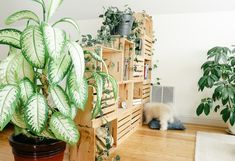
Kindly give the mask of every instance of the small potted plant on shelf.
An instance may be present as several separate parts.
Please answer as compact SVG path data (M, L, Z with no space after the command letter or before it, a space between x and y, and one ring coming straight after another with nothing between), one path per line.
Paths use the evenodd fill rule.
M110 7L105 11L106 12L98 17L103 18L103 26L100 27L104 27L104 26L109 28L111 35L121 35L126 36L130 34L132 27L134 21L133 12L130 7L124 6L127 8L123 11L120 10L116 7Z
M229 48L225 47L214 47L208 51L207 56L207 61L200 67L203 71L203 75L201 77L198 82L199 91L203 91L207 88L213 90L213 94L209 97L203 98L196 111L197 115L201 115L204 111L205 115L207 115L213 111L215 112L219 112L224 122L227 123L231 133L235 134L235 125L234 127L235 119L235 59L234 50L230 50Z
M61 0L51 0L48 7L43 0L32 0L42 7L43 15L42 21L33 11L26 10L20 11L13 14L6 19L6 24L9 25L19 20L28 20L23 32L17 29L9 28L0 30L0 44L9 45L10 49L8 57L0 62L0 130L1 132L8 123L14 124L15 130L14 134L8 139L13 149L14 156L16 161L21 161L27 159L27 161L44 160L51 160L62 161L66 143L71 144L76 144L79 139L79 132L73 120L78 110L84 110L87 101L88 93L88 86L95 88L97 92L97 99L95 108L93 109L92 116L95 117L101 112L101 100L104 82L109 81L116 90L116 81L108 73L99 71L86 71L85 66L85 55L90 55L92 59L100 62L104 62L100 56L95 53L83 50L79 44L69 38L69 33L61 29L57 28L57 24L62 23L72 24L79 33L79 28L76 22L70 18L63 18L54 23L49 23L49 20L62 2Z

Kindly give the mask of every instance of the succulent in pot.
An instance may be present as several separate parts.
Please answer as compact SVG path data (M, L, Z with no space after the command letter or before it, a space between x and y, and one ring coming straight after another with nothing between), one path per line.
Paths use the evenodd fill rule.
M0 29L0 44L7 45L10 47L9 56L0 62L0 131L2 131L7 124L11 123L15 125L15 133L11 136L9 140L15 155L15 160L24 160L24 157L32 159L50 158L49 160L59 161L63 159L63 152L65 148L65 143L72 144L76 144L79 139L79 132L73 120L78 110L84 110L88 96L88 86L92 86L100 93L97 97L96 105L93 112L93 117L99 114L101 107L101 101L103 83L107 80L112 84L115 89L117 84L113 77L106 72L96 71L85 71L85 54L89 54L93 60L104 62L95 52L83 51L80 45L71 39L67 31L57 28L57 24L62 23L73 25L79 36L79 27L76 21L70 18L63 18L53 23L49 23L49 20L57 9L61 4L63 0L50 0L48 7L43 0L32 0L42 7L43 15L42 20L35 12L28 10L19 11L9 16L6 20L6 24L9 25L19 20L28 20L23 31L11 28ZM86 72L92 73L89 77L86 77ZM55 157L53 160L51 155Z
M204 111L205 115L207 115L213 111L215 112L219 112L224 122L229 124L230 131L235 134L234 126L235 120L235 58L234 51L226 47L214 47L208 51L207 56L207 60L201 67L203 71L203 74L199 81L198 80L199 91L203 91L207 88L213 90L213 94L209 97L203 98L196 111L197 115L201 115Z

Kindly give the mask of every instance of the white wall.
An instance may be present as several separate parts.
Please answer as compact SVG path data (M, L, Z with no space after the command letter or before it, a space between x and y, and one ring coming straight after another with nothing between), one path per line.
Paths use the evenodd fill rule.
M158 15L153 16L154 20L154 29L158 40L155 47L156 49L154 57L154 61L159 60L159 67L157 71L153 73L153 78L160 77L162 85L171 85L175 87L175 106L177 115L184 121L187 122L211 124L222 125L222 122L219 116L215 114L208 117L196 117L195 112L196 108L199 103L201 98L206 95L198 93L197 81L201 75L200 66L206 59L206 53L208 49L217 45L221 45L230 46L231 44L235 44L235 23L233 22L235 17L235 12L214 12L212 13L194 13L180 14ZM90 33L94 35L101 24L100 19L91 19L89 20L83 20L79 21L80 28L82 34ZM0 46L0 60L7 55L7 48ZM69 29L72 34L74 30Z
M212 13L200 13L165 15L154 15L154 29L158 40L155 47L156 48L156 52L154 56L154 61L159 60L159 67L157 72L153 73L153 78L160 77L162 85L171 85L175 87L175 106L177 115L184 121L196 123L215 124L221 124L220 116L214 114L210 117L198 117L195 115L195 111L203 95L199 93L197 83L202 73L200 67L206 60L206 53L210 48L218 45L221 46L229 46L235 43L235 25L234 20L235 16L235 12L216 12Z

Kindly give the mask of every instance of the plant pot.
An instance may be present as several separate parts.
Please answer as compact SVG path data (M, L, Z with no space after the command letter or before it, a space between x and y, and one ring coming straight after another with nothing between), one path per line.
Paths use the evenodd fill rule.
M50 139L43 139L45 140L38 142L40 141L34 140L36 139L29 138L23 135L19 135L15 136L13 135L9 137L9 142L12 147L12 153L13 151L15 161L63 161L64 153L66 147L66 143L61 141Z
M122 16L122 19L118 26L117 30L118 34L125 36L129 35L131 32L134 20L133 16L129 14L126 14Z
M230 123L229 121L227 124L227 125L229 129L229 131L230 133L235 135L235 124L233 127Z

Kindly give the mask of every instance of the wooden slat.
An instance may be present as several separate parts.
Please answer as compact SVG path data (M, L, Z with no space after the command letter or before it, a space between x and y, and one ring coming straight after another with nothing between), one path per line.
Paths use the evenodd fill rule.
M118 134L118 140L128 133L130 130L131 132L131 126L129 126L129 127L125 129L119 133Z
M131 126L132 122L130 120L128 121L117 129L118 135L124 130L127 128L129 128Z
M110 113L103 116L99 118L93 119L92 122L92 128L96 128L101 126L107 123L108 122L112 121L112 120L116 119L117 116L116 111L111 113Z
M123 117L119 122L119 117L118 120L118 127L122 126L122 125L131 120L131 115L127 115L124 119Z
M133 118L131 122L132 124L136 122L138 119L139 121L141 117L140 113L139 115L137 115Z

